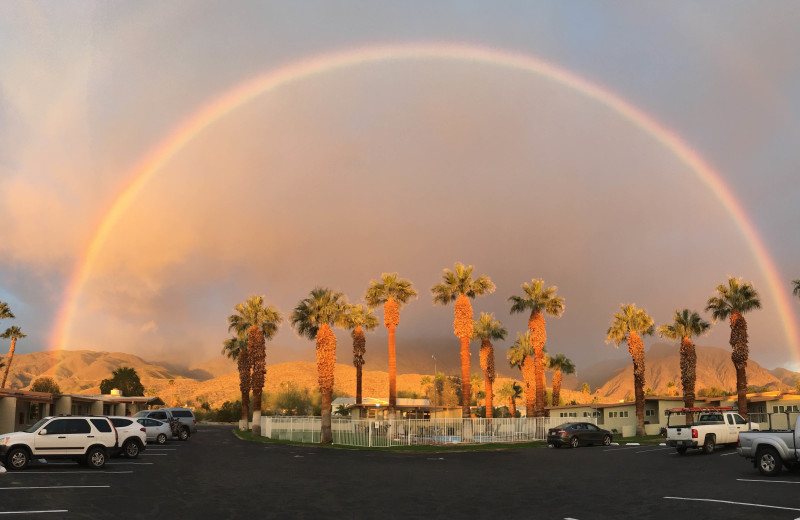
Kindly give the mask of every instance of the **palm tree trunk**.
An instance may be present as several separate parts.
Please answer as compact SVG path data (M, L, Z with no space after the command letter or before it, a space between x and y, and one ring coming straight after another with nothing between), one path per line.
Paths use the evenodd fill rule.
M480 351L480 361L481 367L484 371L485 375L485 391L486 395L485 400L486 418L493 418L493 382L496 375L495 370L493 344L487 339L483 339Z
M645 436L644 423L644 402L645 368L643 342L639 335L632 331L629 333L628 342L629 352L633 361L634 381L635 405L637 420L637 436Z
M252 431L255 436L261 436L261 417L262 395L266 370L265 367L265 339L262 331L258 326L252 325L248 332L248 352L250 352L252 367L251 384L253 395L253 424Z
M560 400L560 392L562 381L562 373L560 369L554 373L552 384L553 385L552 394L552 399L551 406L559 406Z
M528 323L529 330L531 333L531 344L534 349L535 359L535 374L536 388L534 416L541 417L545 416L546 385L545 380L545 371L544 348L546 341L546 332L544 315L540 312L536 311L531 314Z
M250 371L250 362L247 350L243 350L238 353L237 362L239 371L240 383L242 413L240 423L240 429L249 430L249 417Z
M469 343L473 335L473 313L471 305L467 296L460 294L455 303L454 324L454 333L460 340L460 348L462 383L462 418L470 418L471 387L470 376L470 356Z
M745 319L741 313L737 312L733 312L730 317L730 323L731 331L730 342L732 349L732 361L736 370L737 383L738 405L739 413L743 418L747 419L747 402L746 398L747 386L747 377L746 370L749 354L747 324Z
M10 347L9 352L8 360L6 364L6 368L4 374L2 382L0 385L0 388L5 388L6 383L11 365L13 360L15 349L16 338L12 338Z
M334 378L336 339L329 325L323 324L319 329L317 333L316 347L318 378L322 399L321 406L321 433L320 444L332 444L332 440L331 417L332 413L331 406L331 400L334 383Z
M360 406L362 403L362 376L363 356L365 352L365 337L362 326L358 326L353 332L353 342L354 364L356 371L356 405Z
M526 417L531 418L535 416L535 394L536 390L534 360L532 356L526 356L522 368L522 372L525 385Z
M396 361L395 338L395 331L396 327L399 323L399 307L396 301L390 296L384 304L384 324L388 330L389 368L389 413L393 418L396 408Z
M688 337L684 337L681 342L680 351L680 358L681 380L684 396L684 406L687 408L693 408L695 400L696 364L697 354L693 343ZM693 420L692 413L686 413L686 424L690 425Z
M509 409L511 416L511 418L515 418L516 414L515 398L512 395L509 399Z

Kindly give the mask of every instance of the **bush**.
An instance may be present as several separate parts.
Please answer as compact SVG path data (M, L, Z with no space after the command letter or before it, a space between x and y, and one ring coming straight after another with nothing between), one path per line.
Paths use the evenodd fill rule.
M30 388L31 391L40 392L44 392L54 394L61 394L60 388L56 381L50 377L40 377L33 381Z

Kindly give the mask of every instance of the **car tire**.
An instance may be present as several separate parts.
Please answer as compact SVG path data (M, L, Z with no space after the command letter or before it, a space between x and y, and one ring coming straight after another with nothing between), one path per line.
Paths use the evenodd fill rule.
M190 434L188 428L184 427L179 430L179 437L178 435L179 440L184 441L185 441L189 438Z
M16 471L25 469L30 462L30 458L27 451L23 448L15 448L10 450L6 459L7 469Z
M106 453L104 449L100 447L95 446L90 448L87 452L85 459L86 465L92 469L101 469L105 465L106 459Z
M126 442L123 448L123 452L126 457L134 459L137 458L140 452L141 448L138 442L134 440Z
M705 441L702 447L702 451L706 454L710 454L714 452L715 448L715 438L712 434L705 437Z
M676 450L679 455L685 455L687 452L688 448L685 446L680 446L676 447Z
M757 467L762 475L771 477L776 475L781 471L782 462L777 450L771 447L765 447L760 449L756 457Z
M603 442L601 443L605 446L610 446L612 441L611 436L607 435L603 437Z
M577 437L573 437L570 442L571 449L572 448L577 448L579 444L579 440Z
M166 434L161 433L160 435L159 433L156 439L156 443L161 445L166 444L167 440L167 438Z

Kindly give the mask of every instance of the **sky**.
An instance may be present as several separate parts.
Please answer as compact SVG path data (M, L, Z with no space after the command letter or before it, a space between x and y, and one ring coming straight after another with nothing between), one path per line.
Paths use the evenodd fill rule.
M371 279L392 271L413 282L420 296L403 308L396 342L399 371L433 372L433 355L440 370L457 372L459 342L452 332L452 307L433 306L430 288L459 260L493 279L497 292L473 300L474 313L493 312L510 334L494 346L500 358L527 324L527 315L509 315L508 298L534 277L556 286L567 307L562 318L547 318L548 352L566 354L580 369L599 362L630 359L626 350L603 342L613 315L623 303L637 303L660 324L670 322L676 308L702 312L715 287L734 275L754 284L763 307L747 316L751 358L766 366L800 370L800 300L791 294L791 280L800 278L798 227L800 123L800 3L776 0L767 4L724 0L703 2L274 2L5 2L0 5L0 296L17 316L0 327L17 325L28 335L16 344L21 353L61 348L127 352L188 367L219 356L233 305L260 294L286 316L316 286L330 287L360 302ZM273 72L325 56L411 47L430 49L416 57L393 55L337 67L322 66L256 94L216 115L168 154L135 191L130 189L149 159L198 114L239 87ZM480 51L542 62L625 103L669 131L715 172L740 214L671 147L599 98L547 75L475 58ZM314 359L314 342L298 337L286 321L268 348L267 363ZM383 326L367 336L367 369L386 370L386 331ZM695 343L728 348L729 324L720 321ZM350 337L340 329L338 360L350 363ZM447 44L464 50L457 58L432 51ZM474 371L478 371L477 343L472 343ZM741 222L753 225L749 238Z

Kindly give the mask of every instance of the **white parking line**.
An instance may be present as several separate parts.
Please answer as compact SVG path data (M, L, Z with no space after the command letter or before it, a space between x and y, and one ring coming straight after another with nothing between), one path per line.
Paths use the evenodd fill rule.
M150 447L152 448L147 448L148 451L152 450L161 451L174 451L177 449L175 448L164 448Z
M0 488L0 490L21 490L44 489L64 489L87 488L110 488L110 485L87 485L83 486L77 485L67 485L65 486L51 486L29 487L4 487Z
M737 479L737 481L748 482L752 482L775 483L798 484L800 484L800 481L786 481L778 480L756 479L743 479L739 478L741 479Z
M170 454L156 453L140 453L139 456L167 456Z
M137 462L110 462L105 465L152 465L155 463Z
M699 501L719 503L723 503L735 505L751 506L756 507L795 511L800 511L798 508L793 508L761 504L747 503L730 501L711 499L694 498L678 497L662 497L668 499L682 500L689 501Z
M632 445L630 446L621 447L615 448L605 449L601 450L605 452L610 451L618 451L636 449L648 449L648 447L647 446L639 445Z
M720 456L721 456L737 455L739 453L737 452L732 452L734 453L730 453L720 454Z
M0 512L0 515L19 514L31 514L54 513L64 513L69 511L67 510L38 510L34 511L12 511Z
M79 473L96 474L100 473L105 474L129 474L134 472L132 471L105 471L89 470L87 471L27 471L16 473L15 476L22 476L32 474L75 474Z
M644 450L637 452L636 453L636 454L643 453L655 452L660 451L671 450L674 448L669 447L667 448L657 448Z

